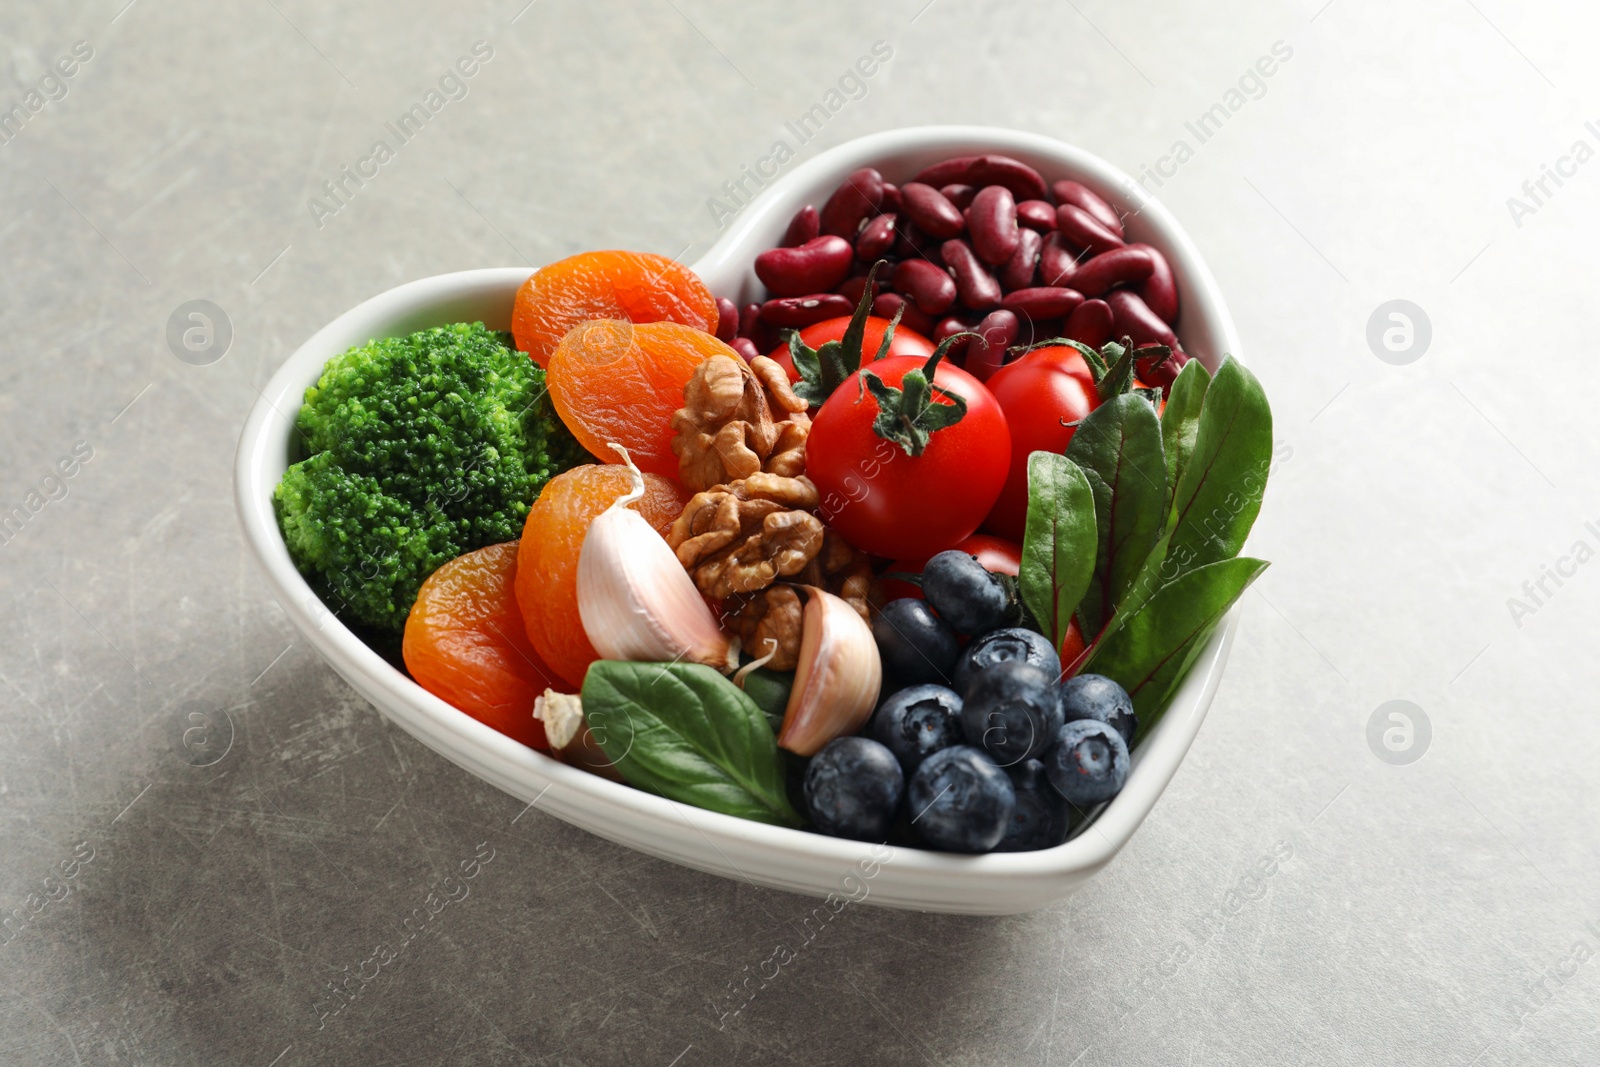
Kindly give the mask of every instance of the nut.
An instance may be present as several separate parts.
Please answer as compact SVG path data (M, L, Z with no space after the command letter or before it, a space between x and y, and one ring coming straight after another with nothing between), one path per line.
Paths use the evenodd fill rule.
M734 356L715 355L700 363L684 391L684 406L672 415L673 451L679 457L681 482L690 490L700 492L765 471L795 477L804 471L804 445L810 426L806 402L794 394L784 369L768 357L756 356L749 365Z
M774 671L791 671L797 667L803 627L803 603L795 588L788 585L774 585L741 602L731 621L747 654L759 657L771 652L774 656L765 666Z
M818 506L817 490L808 479L759 473L696 494L670 529L667 540L703 595L719 599L761 591L779 579L800 573L824 548L824 527L808 509Z

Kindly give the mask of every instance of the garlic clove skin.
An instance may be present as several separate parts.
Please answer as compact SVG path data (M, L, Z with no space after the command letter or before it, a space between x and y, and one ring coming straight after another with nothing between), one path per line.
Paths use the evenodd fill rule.
M734 650L697 588L665 539L630 505L644 494L643 477L629 460L633 488L590 522L580 553L577 577L578 608L585 633L601 658L640 662L669 662L683 660L707 665L726 672L736 667ZM627 460L626 450L613 445Z
M560 761L614 781L623 782L622 776L611 763L587 726L580 697L574 694L563 694L547 688L535 701L532 713L534 718L542 721L552 755Z
M882 669L878 650L870 628L850 605L837 596L814 586L801 586L809 594L803 613L803 627L799 660L778 741L779 747L802 756L812 756L832 739L857 732L871 716L882 685Z

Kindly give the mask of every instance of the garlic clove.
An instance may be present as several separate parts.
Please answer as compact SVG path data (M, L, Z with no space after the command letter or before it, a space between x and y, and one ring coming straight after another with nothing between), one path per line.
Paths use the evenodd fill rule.
M577 578L579 612L587 637L603 659L643 662L669 662L683 660L708 665L725 672L736 666L736 654L713 614L669 544L629 505L644 495L643 478L622 447L613 445L623 455L633 479L633 488L590 522L580 553Z
M573 694L563 694L547 688L535 701L532 715L542 722L552 755L560 761L614 781L623 782L622 776L611 763L587 726L580 696Z
M809 594L803 613L802 647L777 745L801 756L812 756L832 739L857 732L872 714L882 683L882 666L873 633L853 607L837 596L814 586L801 586Z

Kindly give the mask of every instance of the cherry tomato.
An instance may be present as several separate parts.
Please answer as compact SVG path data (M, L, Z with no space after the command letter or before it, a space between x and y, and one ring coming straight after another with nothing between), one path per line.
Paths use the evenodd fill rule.
M873 424L881 409L872 393L864 389L859 372L846 379L815 414L806 447L806 472L821 493L820 517L852 544L871 554L891 558L928 558L973 534L995 503L1010 464L1010 436L1004 415L985 386L964 370L942 363L935 369L933 384L966 400L967 412L958 423L933 431L921 455L909 456L900 445L876 435ZM868 367L888 386L899 387L908 372L925 367L923 357L888 357Z
M1093 377L1081 354L1069 346L1052 346L1035 350L996 371L986 383L1006 417L1013 443L1008 475L994 507L984 523L986 530L1019 542L1024 534L1028 498L1027 467L1032 451L1064 452L1075 430L1067 424L1082 419L1100 403Z
M1021 546L1014 542L990 535L979 533L969 537L952 547L977 557L981 565L991 572L1015 576L1020 572ZM907 582L885 578L881 584L886 600L906 597L921 598L921 590ZM888 572L920 574L929 558L897 560L887 568Z
M917 356L925 358L932 354L934 346L930 341L903 325L897 325L887 356ZM814 350L829 341L841 339L851 320L847 317L838 317L819 322L800 330L801 341ZM862 362L871 361L876 354L890 320L868 316L862 346ZM768 355L783 367L793 382L798 382L800 377L792 362L787 344L779 344Z

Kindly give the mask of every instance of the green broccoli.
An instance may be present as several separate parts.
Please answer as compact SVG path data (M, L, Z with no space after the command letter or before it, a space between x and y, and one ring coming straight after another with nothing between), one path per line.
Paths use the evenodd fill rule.
M296 422L307 458L288 467L274 494L275 511L292 559L337 613L384 633L399 634L422 582L441 564L465 552L518 537L531 504L551 476L590 459L552 410L541 370L513 347L510 337L475 323L434 328L353 348L329 361L316 385L308 389Z

